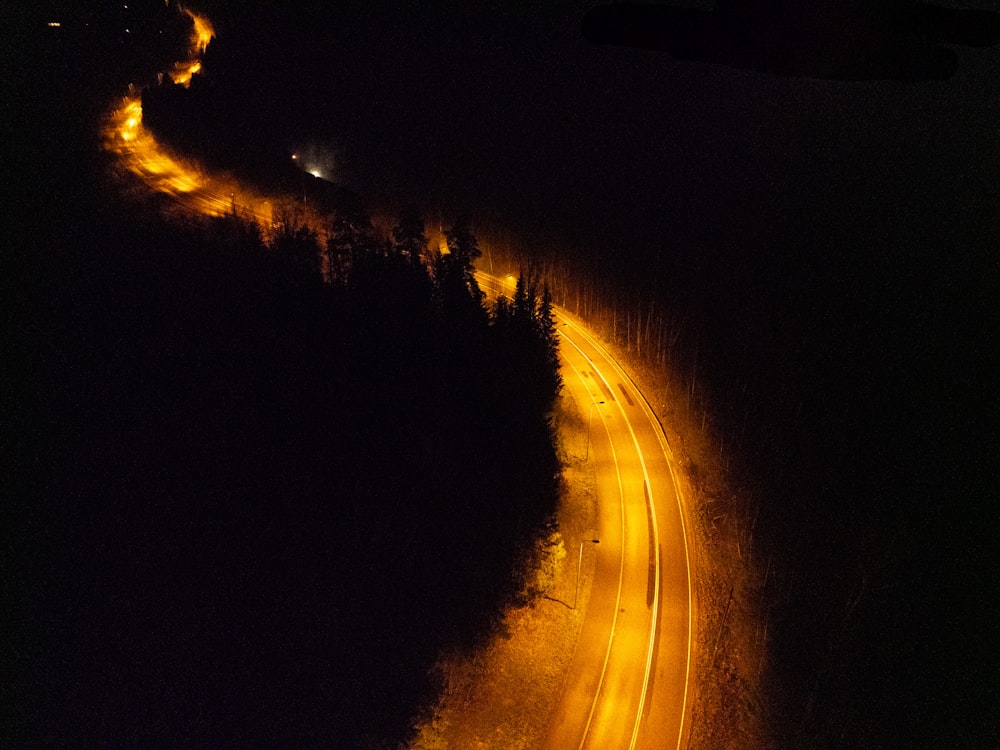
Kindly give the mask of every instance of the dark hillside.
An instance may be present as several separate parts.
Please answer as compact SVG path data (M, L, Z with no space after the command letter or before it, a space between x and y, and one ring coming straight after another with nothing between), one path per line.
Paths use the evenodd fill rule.
M334 290L287 273L279 260L245 244L230 245L120 216L87 223L84 238L64 238L62 275L38 279L31 317L17 319L19 356L31 378L12 422L16 457L5 602L14 624L7 656L11 737L26 742L293 743L325 737L400 736L417 700L429 689L427 672L439 647L482 638L505 601L519 591L510 571L552 506L554 462L545 419L528 398L498 401L488 329L474 333L476 348L438 320L428 294L400 314L371 289Z
M544 411L547 398L497 379L532 363L493 330L485 310L467 319L443 315L428 272L395 256L356 257L352 276L336 288L323 283L232 218L182 227L161 222L154 202L124 203L105 178L89 102L114 87L62 80L58 64L37 81L14 81L22 123L46 112L45 128L16 130L17 176L4 238L3 443L5 515L0 562L4 624L0 732L4 746L91 745L395 746L415 709L434 687L428 672L440 647L474 642L489 632L504 604L521 593L512 571L547 520L554 501L555 459ZM43 159L57 137L62 147Z

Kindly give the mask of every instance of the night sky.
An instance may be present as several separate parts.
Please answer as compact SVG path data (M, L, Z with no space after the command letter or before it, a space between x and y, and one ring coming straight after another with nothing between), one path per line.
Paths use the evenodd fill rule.
M830 690L815 736L832 746L837 714L851 717L875 746L984 746L998 742L996 530L998 445L998 230L1000 218L1000 47L954 47L958 70L945 81L824 81L670 58L668 52L594 44L580 30L588 4L551 2L529 9L503 3L423 3L402 9L367 3L201 3L221 39L207 62L241 95L234 119L280 154L312 146L333 154L335 179L373 200L394 204L415 196L430 216L468 210L529 246L540 236L556 254L594 258L625 279L647 275L682 297L707 351L706 386L721 413L749 414L761 446L744 457L763 501L762 526L779 559L814 585L801 606L811 608L831 579L868 577L869 587L857 627L833 644L828 633L811 636L808 615L787 615L785 628L802 627L777 656L774 679L797 691L822 663ZM797 725L786 737L810 736ZM833 665L815 654L838 653Z

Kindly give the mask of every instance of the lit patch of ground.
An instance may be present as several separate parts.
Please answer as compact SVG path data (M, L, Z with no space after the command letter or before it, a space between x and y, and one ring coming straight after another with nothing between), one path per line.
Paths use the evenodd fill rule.
M571 609L576 585L576 561L572 549L568 555L562 540L563 535L572 539L592 536L596 523L595 469L593 462L583 462L587 428L575 403L566 397L557 405L555 420L559 435L560 457L564 462L563 491L558 512L560 534L551 537L540 552L537 570L527 578L543 591L531 604L506 612L501 634L475 653L451 653L440 656L438 668L444 691L426 718L419 722L412 750L435 750L441 748L527 750L540 746L547 730L549 717L558 700L588 602L594 556L584 560L578 609Z
M756 507L751 497L732 486L728 463L711 431L710 419L686 399L686 391L672 383L662 370L643 366L626 352L607 346L640 386L663 424L680 469L677 478L687 499L696 592L696 639L687 747L709 747L715 750L759 750L775 745L765 723L766 700L762 680L767 664L767 623L760 606L767 581L767 562L755 554L753 524ZM579 608L575 611L551 599L538 598L533 605L508 612L504 622L506 632L475 653L443 655L438 663L445 690L421 724L410 750L449 748L510 750L540 747L571 659L589 596L593 557L590 566L584 565ZM596 523L595 469L583 460L587 429L575 403L564 397L556 412L560 452L564 465L564 491L559 510L559 527L567 538L587 538ZM575 574L571 553L556 565L549 597L572 603Z

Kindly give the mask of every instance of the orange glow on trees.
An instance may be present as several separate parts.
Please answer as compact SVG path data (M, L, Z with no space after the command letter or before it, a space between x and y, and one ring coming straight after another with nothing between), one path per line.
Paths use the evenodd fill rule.
M123 166L142 178L154 190L172 195L191 192L201 187L201 181L196 171L183 165L164 151L152 135L142 127L142 103L138 97L127 97L122 105L111 114L104 128L105 148L117 154Z
M171 80L177 85L189 86L193 76L201 71L201 63L199 56L205 52L210 41L215 35L214 28L207 18L200 16L181 6L180 10L191 18L193 23L193 30L189 42L189 59L175 63L174 69L170 74Z
M266 233L273 228L275 206L279 201L253 193L227 175L209 175L202 169L169 153L143 125L142 98L135 93L135 87L130 86L129 94L108 115L102 129L105 149L117 155L119 164L140 179L152 191L170 196L189 210L205 216L221 216L236 212L257 222ZM192 76L202 70L200 56L216 33L209 20L182 7L179 9L193 20L194 27L189 42L189 59L176 63L169 75L174 83L188 87Z
M194 32L191 40L192 46L199 54L203 54L207 48L208 44L215 35L214 29L210 21L203 16L198 15L185 8L181 8L182 11L191 17L194 25Z

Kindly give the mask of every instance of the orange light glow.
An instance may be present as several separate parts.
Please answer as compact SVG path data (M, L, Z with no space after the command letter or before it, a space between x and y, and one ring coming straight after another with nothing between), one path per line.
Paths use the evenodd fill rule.
M199 73L201 69L201 65L200 61L195 61L186 63L176 63L174 69L170 74L172 81L176 84L188 87L192 78L195 74Z
M189 161L174 156L156 140L153 134L143 127L141 99L136 95L122 99L120 106L108 115L102 131L105 149L115 154L120 165L140 179L151 191L169 196L180 209L205 216L220 217L234 212L259 224L266 238L275 228L275 206L314 229L323 244L326 240L326 221L309 207L297 204L300 199L263 196L225 174L211 174Z
M194 24L194 32L191 40L192 46L199 54L203 54L207 48L208 44L215 35L214 29L211 23L207 18L198 15L185 8L181 8L182 11L191 17Z
M165 153L150 133L142 127L142 106L139 97L125 98L123 105L111 114L104 129L105 148L118 154L123 165L139 176L154 189L171 194L192 192L202 184L196 171L185 167Z
M165 210L175 209L205 216L218 217L235 213L258 224L266 238L275 231L278 223L289 220L305 224L315 231L321 244L325 244L327 237L327 221L300 197L284 197L264 196L240 183L230 175L208 172L194 163L171 154L143 125L142 101L135 86L129 86L129 92L106 117L102 129L105 149L115 155L120 166L137 177L150 191L171 197L172 203L164 206ZM214 30L208 20L182 8L194 21L189 60L175 64L169 75L175 83L187 86L192 76L201 69L200 55L214 35Z
M210 41L215 35L214 28L206 17L200 16L181 6L180 10L191 18L194 26L189 42L189 59L175 63L174 70L170 72L171 79L176 84L188 87L193 76L201 71L201 62L198 56L205 52Z

